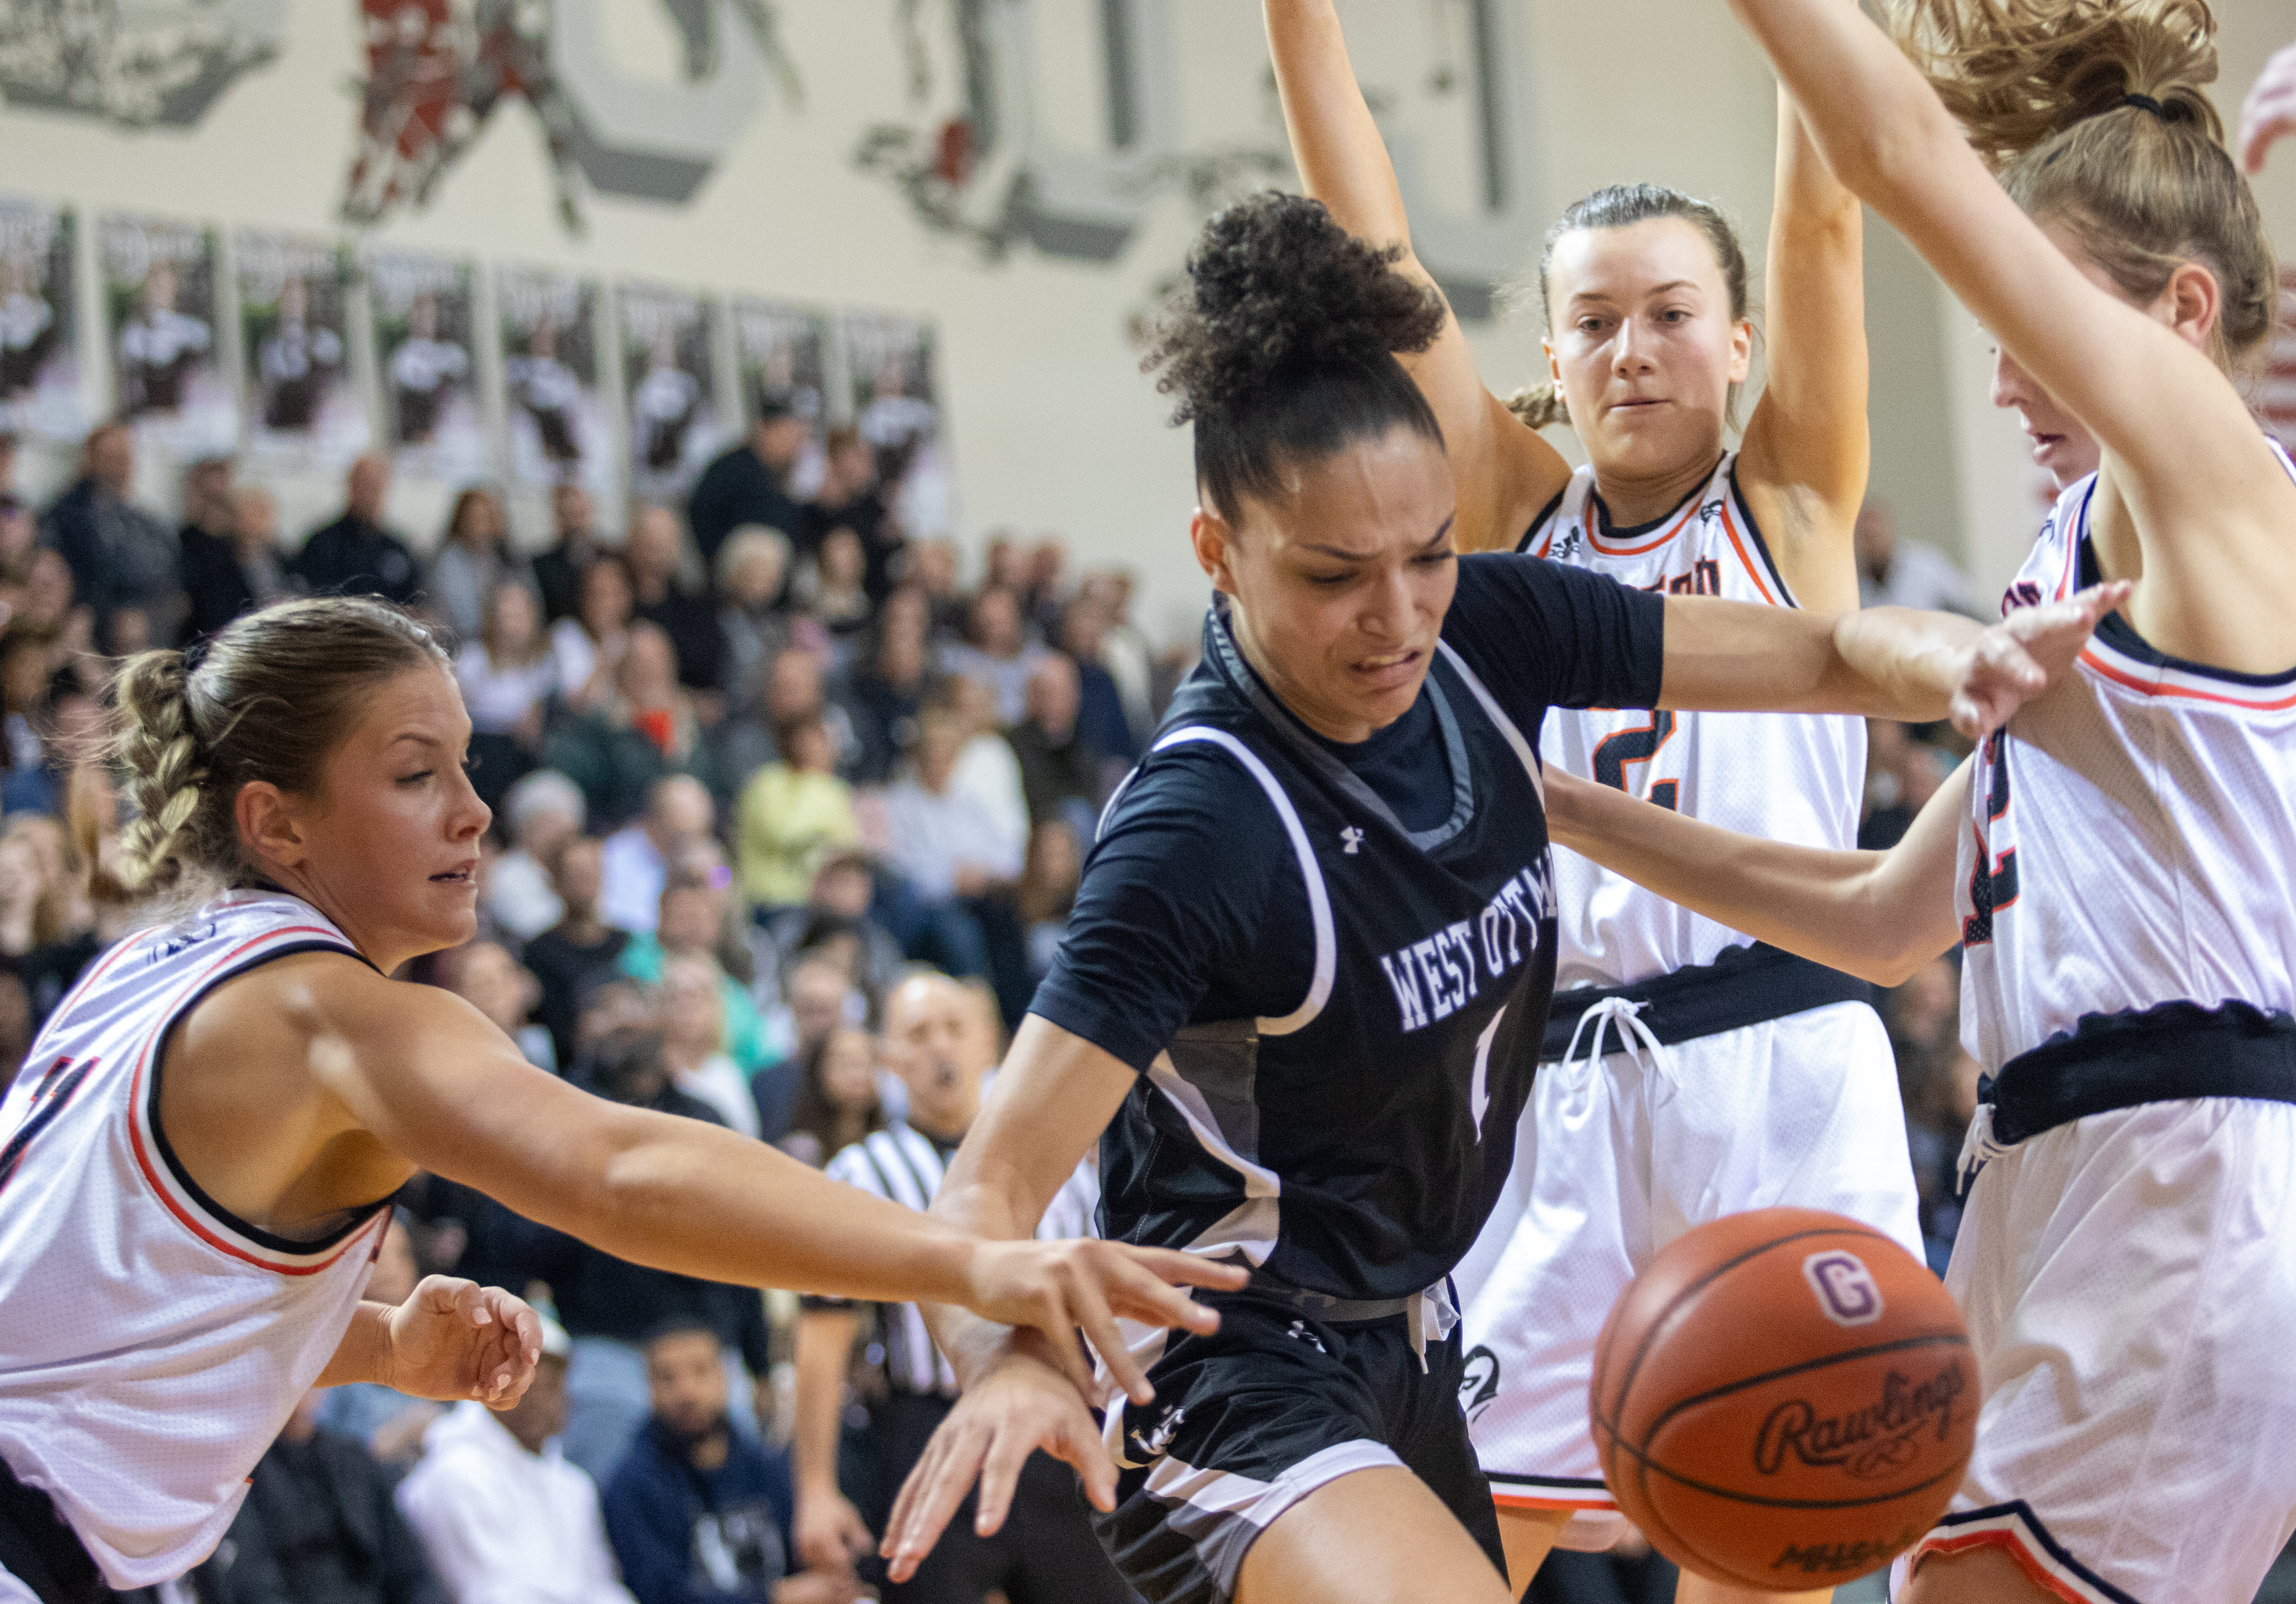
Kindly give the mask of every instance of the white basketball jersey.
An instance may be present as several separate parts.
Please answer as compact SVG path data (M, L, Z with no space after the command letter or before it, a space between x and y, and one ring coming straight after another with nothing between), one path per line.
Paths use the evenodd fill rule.
M176 1158L159 1124L160 1056L171 1027L199 998L226 979L284 954L316 949L357 953L342 932L305 903L282 894L231 893L175 925L127 938L98 959L53 1013L0 1107L0 1456L20 1482L46 1491L114 1588L149 1586L179 1575L207 1556L232 1522L256 1464L339 1346L368 1279L390 1216L382 1203L323 1242L289 1242L236 1221L207 1198Z
M2202 667L2157 652L2118 613L2106 619L2079 656L2076 680L2021 709L1973 758L1970 826L1959 843L1956 906L1963 918L1964 1043L1988 1072L2075 1027L2082 1016L2126 1014L2174 1001L2296 1012L2296 673L2260 677ZM2004 611L2060 599L2081 587L2095 474L2062 495L2004 602Z
M1866 741L1862 719L1834 716L1556 708L1546 719L1539 747L1547 763L1738 832L1812 847L1843 848L1854 845L1864 787ZM1631 529L1605 528L1596 514L1593 471L1582 466L1524 539L1521 551L1595 570L1644 591L1707 595L1777 605L1796 606L1734 482L1734 452L1726 453L1702 490L1659 522ZM1726 948L1751 945L1751 938L1653 894L1559 846L1553 855L1561 926L1557 988L1621 986L1715 960Z

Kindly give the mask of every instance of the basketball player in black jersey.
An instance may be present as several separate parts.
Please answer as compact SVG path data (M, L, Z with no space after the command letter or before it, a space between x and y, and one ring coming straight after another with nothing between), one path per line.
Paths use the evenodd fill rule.
M969 1389L901 1495L884 1547L901 1579L980 1476L979 1528L996 1530L1028 1452L1041 1444L1078 1467L1118 1568L1151 1601L1507 1600L1495 1513L1456 1400L1463 1364L1447 1282L1505 1183L1553 988L1554 919L1536 737L1548 707L1766 708L1937 718L1953 703L1995 724L2070 660L2095 621L2094 599L1989 632L1942 616L1873 611L1836 619L1710 598L1646 595L1587 571L1511 554L1455 555L1453 487L1437 421L1394 354L1424 348L1442 325L1440 305L1308 200L1266 193L1214 218L1191 262L1193 303L1165 330L1156 357L1193 434L1201 503L1191 537L1217 592L1201 661L1103 823L1058 959L934 1207L988 1237L1024 1236L1094 1139L1102 1138L1105 1233L1250 1264L1252 1286L1224 1296L1217 1336L1138 1334L1157 1397L1093 1422L1083 1391L1029 1336L936 1311L936 1333Z

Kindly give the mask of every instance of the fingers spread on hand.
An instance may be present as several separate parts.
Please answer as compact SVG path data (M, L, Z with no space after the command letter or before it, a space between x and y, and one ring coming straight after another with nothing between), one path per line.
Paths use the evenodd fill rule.
M942 1532L977 1477L988 1447L987 1431L970 1427L958 1432L937 1434L928 1453L905 1484L896 1510L896 1519L888 1523L890 1575L897 1581L906 1580Z
M1008 1427L991 1438L980 1474L975 1520L975 1532L983 1537L994 1535L1002 1526L1009 1510L1021 1468L1036 1446L1024 1434Z

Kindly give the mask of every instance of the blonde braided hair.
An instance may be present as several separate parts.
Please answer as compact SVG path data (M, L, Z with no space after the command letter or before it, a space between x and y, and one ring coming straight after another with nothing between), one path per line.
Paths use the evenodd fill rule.
M208 773L189 701L190 673L182 651L155 651L140 654L124 665L114 685L122 725L116 739L116 754L129 776L128 794L138 815L124 831L108 874L119 892L139 896L164 890L182 879L184 865L178 839L194 824Z

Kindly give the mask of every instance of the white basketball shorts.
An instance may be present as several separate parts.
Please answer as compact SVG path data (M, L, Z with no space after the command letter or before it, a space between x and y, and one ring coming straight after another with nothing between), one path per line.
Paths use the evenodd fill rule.
M1974 1460L1950 1512L1899 1567L1980 1545L1999 1545L2049 1594L2095 1604L2248 1604L2296 1526L2296 1105L2215 1097L2150 1104L2090 1116L2042 1133L1985 1164L1972 1190L1947 1279L1968 1321L1983 1387Z
M1884 1232L1920 1258L1917 1205L1892 1050L1878 1015L1863 1002L1841 1002L1666 1047L1641 1036L1621 1018L1609 1038L1627 1048L1593 1059L1589 1039L1572 1060L1544 1067L1522 1118L1510 1188L1455 1279L1464 1312L1467 1375L1462 1392L1479 1458L1501 1508L1572 1511L1556 1546L1589 1551L1610 1547L1626 1526L1604 1485L1587 1420L1594 1345L1615 1301L1650 1257L1690 1228L1727 1215L1775 1205L1832 1210Z

